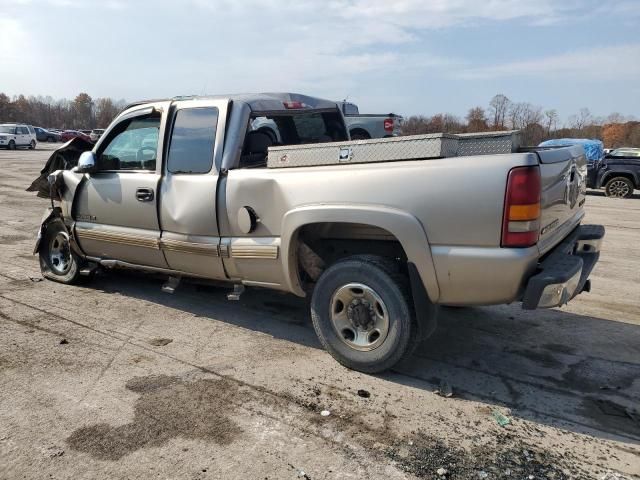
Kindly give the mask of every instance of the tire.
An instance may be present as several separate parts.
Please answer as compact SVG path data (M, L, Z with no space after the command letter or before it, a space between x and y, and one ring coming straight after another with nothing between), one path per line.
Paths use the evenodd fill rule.
M625 177L614 177L607 181L605 188L605 193L607 197L624 198L630 198L633 196L634 186L633 182L629 179Z
M34 140L33 139L30 143L28 148L31 150L34 150L36 147L36 141Z
M362 130L355 130L352 132L350 132L350 136L352 140L366 140L371 138L369 134L366 132Z
M397 263L380 257L367 255L349 257L339 261L324 271L314 289L311 301L311 313L313 325L317 335L324 348L341 364L348 368L366 373L378 373L389 369L412 354L419 341L416 318L409 294L410 290L406 276L400 274Z
M51 137L47 137L47 142L51 143L55 143L56 139L55 138L50 136Z
M40 245L39 252L40 268L44 278L65 284L73 284L78 283L80 276L80 266L81 260L72 250L69 244L68 235L66 230L61 220L56 219L48 223Z
M14 140L10 140L8 145L8 149L10 150L14 150L16 149L16 145Z

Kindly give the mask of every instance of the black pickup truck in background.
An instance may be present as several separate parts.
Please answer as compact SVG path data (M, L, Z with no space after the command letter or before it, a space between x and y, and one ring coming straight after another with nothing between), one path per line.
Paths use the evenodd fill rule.
M606 155L601 161L593 163L590 167L588 172L587 185L590 188L599 189L604 188L605 194L609 197L628 198L632 197L634 189L640 189L640 148L621 148L613 151Z

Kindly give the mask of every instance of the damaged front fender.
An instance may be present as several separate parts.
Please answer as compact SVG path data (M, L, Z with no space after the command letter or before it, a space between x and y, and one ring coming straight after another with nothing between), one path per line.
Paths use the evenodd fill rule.
M42 217L40 226L38 230L36 241L33 252L34 255L38 253L39 251L41 241L46 231L47 226L52 219L57 217L61 217L61 212L59 207L51 208L53 207L48 207L45 211Z
M74 225L66 223L61 207L56 207L52 208L50 207L45 210L42 219L41 224L38 231L36 241L33 252L34 255L40 252L42 238L44 238L48 227L54 220L58 219L66 231L69 237L69 241L72 251L79 257L83 259L87 257L78 244L74 234Z

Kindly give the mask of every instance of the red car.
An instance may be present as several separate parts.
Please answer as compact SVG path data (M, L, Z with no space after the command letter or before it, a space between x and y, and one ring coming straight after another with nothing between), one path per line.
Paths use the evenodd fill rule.
M61 133L61 137L63 142L66 142L74 138L79 137L86 141L91 142L89 135L87 135L79 131L73 130L66 130Z

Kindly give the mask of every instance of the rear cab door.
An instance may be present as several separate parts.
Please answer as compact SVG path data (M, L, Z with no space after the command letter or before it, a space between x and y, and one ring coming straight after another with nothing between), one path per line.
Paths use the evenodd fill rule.
M18 136L19 140L19 144L23 146L25 145L29 145L31 141L29 131L27 127L23 125L21 125L17 127Z
M226 275L220 255L220 234L218 228L216 194L219 178L229 100L199 99L178 101L172 106L168 127L160 194L159 214L162 233L160 244L169 267L175 270L206 278L225 279Z

